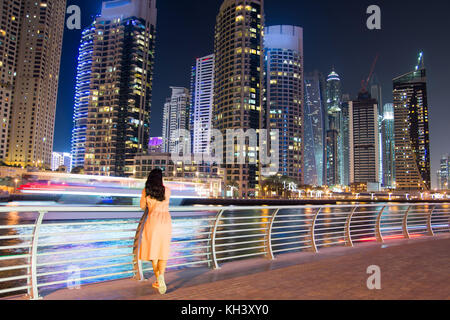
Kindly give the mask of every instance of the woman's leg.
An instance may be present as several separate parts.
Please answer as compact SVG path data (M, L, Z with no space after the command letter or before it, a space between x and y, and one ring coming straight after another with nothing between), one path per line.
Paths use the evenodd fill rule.
M159 260L158 263L158 270L160 275L164 275L165 273L166 266L167 264L167 260Z
M152 261L153 270L156 277L157 280L158 278L160 273L159 272L159 261L157 260L152 260L151 263Z

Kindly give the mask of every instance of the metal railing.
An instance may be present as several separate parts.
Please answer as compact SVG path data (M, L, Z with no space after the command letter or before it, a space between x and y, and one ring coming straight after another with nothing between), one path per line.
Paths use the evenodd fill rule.
M317 251L324 247L337 246L353 246L357 243L369 241L383 242L390 239L411 238L450 232L450 204L363 204L357 205L229 207L176 207L170 209L173 217L173 233L168 268L180 268L205 265L215 269L220 268L220 264L232 260L261 256L274 259L277 254L301 250ZM0 226L0 294L5 295L27 291L29 299L38 299L40 293L46 289L108 280L133 277L138 280L144 280L144 273L152 270L151 264L136 260L140 244L139 240L146 217L138 207L0 207L0 217L5 223ZM109 213L109 218L96 219L95 215ZM21 214L26 214L31 223L21 218ZM93 218L86 217L85 213L93 213ZM118 217L127 213L126 218Z

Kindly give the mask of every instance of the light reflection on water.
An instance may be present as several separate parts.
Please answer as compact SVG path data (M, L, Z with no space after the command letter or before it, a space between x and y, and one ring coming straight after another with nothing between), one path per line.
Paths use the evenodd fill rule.
M132 250L138 219L105 219L102 220L45 221L41 228L39 242L38 259L38 274L66 271L73 268L86 269L79 272L82 278L114 273L126 273L83 280L82 284L133 276L131 255ZM216 246L219 263L223 263L240 258L244 255L253 254L265 254L265 246L267 239L267 230L274 210L249 210L236 212L226 211L217 229ZM171 256L169 266L211 259L209 235L217 213L213 212L207 214L194 213L189 217L173 217L173 241L188 241L181 243L173 243L171 247ZM302 250L309 250L308 246L312 240L308 237L312 219L317 214L317 209L311 208L287 209L280 210L274 224L272 240L277 250L283 252L305 246ZM345 229L346 217L352 208L331 208L327 207L320 212L315 228L316 244L319 248L345 244ZM384 205L374 207L359 208L352 220L351 234L354 242L375 237L374 225L377 214ZM406 207L400 206L386 210L384 216L387 220L382 220L381 227L385 235L402 234L401 220L389 220L390 212L404 212ZM57 274L51 274L38 277L38 283L63 281L63 283L41 289L44 293L68 286L66 280L69 273L64 272ZM3 215L0 225L22 225L31 223L22 219L16 211ZM29 235L34 231L32 227L0 229L0 236ZM30 245L31 238L24 237L19 239L0 239L0 246ZM14 249L0 250L0 257L29 253L29 247ZM26 279L0 283L0 289L26 285ZM27 274L27 269L0 272L0 278L10 277ZM0 261L0 267L28 263L28 259ZM101 225L63 225L68 223L93 222L105 222ZM206 266L206 263L190 265L185 267ZM423 223L419 221L418 227L423 233ZM65 264L54 265L59 261L70 261ZM81 243L94 239L96 243ZM91 259L87 261L73 261L77 259ZM144 268L148 268L150 264L144 262ZM196 242L189 241L202 239L206 241ZM91 268L105 266L95 271ZM74 236L73 232L84 232ZM91 249L103 249L94 251L84 251ZM50 251L60 253L49 255ZM145 277L150 277L151 273L147 272ZM242 224L237 226L228 226L231 224ZM66 254L61 251L72 251ZM106 224L113 221L115 224ZM283 240L287 237L293 239ZM106 265L118 265L110 267Z

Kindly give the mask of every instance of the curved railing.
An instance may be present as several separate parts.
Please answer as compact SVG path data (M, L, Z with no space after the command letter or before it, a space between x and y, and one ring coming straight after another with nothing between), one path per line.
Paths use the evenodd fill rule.
M421 237L450 232L450 204L362 204L360 205L228 207L176 207L170 209L173 217L173 234L168 268L183 268L206 265L217 270L223 262L260 256L274 259L277 254L302 250L317 252L323 247L338 246L353 246L359 242L376 241L381 242L391 239ZM138 280L145 280L145 273L152 270L150 263L136 260L140 236L146 216L138 207L17 207L0 207L0 218L4 222L0 226L0 295L9 295L24 292L32 299L37 299L44 292L64 287L72 288L86 283L133 277Z

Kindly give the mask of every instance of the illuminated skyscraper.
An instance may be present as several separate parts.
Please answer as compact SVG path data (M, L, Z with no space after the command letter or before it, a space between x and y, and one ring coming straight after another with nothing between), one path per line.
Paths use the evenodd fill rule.
M343 146L342 123L342 114L341 105L342 101L341 80L338 74L334 70L328 75L327 79L326 100L328 120L326 124L327 125L326 138L326 184L330 186L344 183L341 180L341 173L343 170Z
M92 65L86 135L85 161L84 166L86 174L113 176L129 176L133 175L134 155L148 151L150 115L156 27L156 0L114 0L103 2L101 15L95 19L95 35L93 41Z
M430 164L429 127L427 89L426 70L423 64L422 52L419 57L419 63L415 70L399 77L393 79L394 117L395 141L395 172L396 189L402 191L427 190L431 189Z
M192 139L193 151L194 154L204 154L209 152L209 146L211 137L212 121L212 115L214 91L214 55L210 55L196 59L196 66L192 68L191 91L190 125Z
M295 26L280 25L276 26L270 26L265 29L265 35L264 44L266 57L267 109L269 116L269 125L271 130L279 130L279 174L295 179L299 184L303 184L303 116L304 112L303 103L304 99L303 38L303 29ZM314 150L311 155L315 162ZM317 172L314 177L317 183Z
M216 19L215 36L215 74L213 120L213 125L215 129L221 130L225 137L227 129L246 130L251 129L258 130L264 126L262 110L263 100L263 61L264 57L263 44L264 13L263 6L263 0L224 0ZM258 191L259 179L258 164L250 164L249 156L256 154L258 150L248 144L235 146L235 155L244 154L246 160L245 164L228 163L223 167L225 176L225 185L227 186L237 183L240 197L254 197Z
M438 185L437 184L438 189L443 190L449 190L450 188L450 183L449 185L450 179L450 157L449 155L445 155L441 157L440 164L440 168L437 173L437 177Z
M9 123L9 141L6 162L13 165L51 168L51 163L59 76L63 34L65 24L66 0L48 0L46 1L1 1L2 11L6 8L6 12L2 12L4 18L8 18L7 22L3 21L1 23L11 24L12 34L0 31L5 36L10 37L6 44L17 46L12 51L12 56L16 55L16 65L10 116ZM6 71L10 81L11 65L9 60ZM21 6L20 14L16 9L19 2ZM19 29L18 44L16 36L17 32L17 25ZM3 43L0 47L4 47Z
M72 168L84 166L87 121L90 95L91 71L92 65L93 41L95 33L95 29L94 25L91 25L82 32L82 37L80 43L78 60L74 109L74 115L73 117L74 125L72 133L72 145L71 149L72 159Z
M13 87L17 69L17 57L19 46L19 39L21 12L21 1L1 1L0 4L0 160L5 160L7 151L9 126L13 92Z
M383 113L382 125L381 127L382 131L381 135L382 153L381 151L382 159L382 186L386 188L393 188L395 179L395 149L394 126L394 107L392 103L384 104Z
M357 100L349 102L349 138L350 160L350 184L355 183L379 183L379 141L378 137L379 133L378 126L378 110L377 101L371 97L369 92L365 91L359 93Z
M325 123L327 120L327 114L325 106L325 81L322 75L317 70L315 72L305 75L305 113L304 120L305 124L304 133L304 154L305 164L304 168L305 184L310 185L318 185L320 186L324 184L324 161Z
M167 98L164 108L163 119L163 151L169 153L182 151L179 147L179 141L177 133L177 130L189 130L189 120L190 98L189 90L187 88L179 87L171 87L172 92L171 97Z

